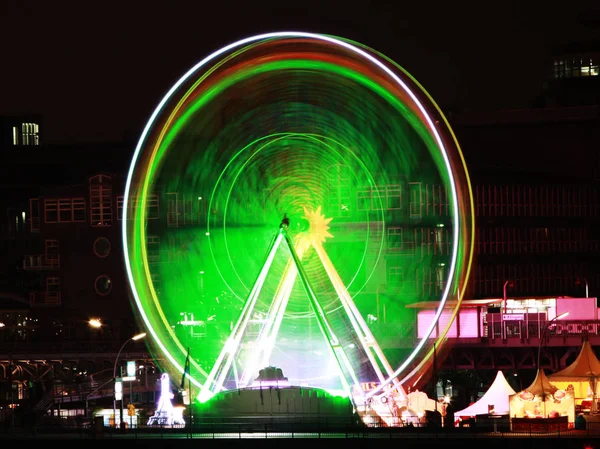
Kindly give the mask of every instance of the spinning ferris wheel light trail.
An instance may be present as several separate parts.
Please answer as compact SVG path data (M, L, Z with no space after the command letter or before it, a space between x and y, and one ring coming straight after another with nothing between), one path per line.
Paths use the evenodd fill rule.
M228 372L235 364L241 349L241 344L264 281L280 244L286 242L292 260L287 264L284 275L252 351L247 357L248 365L242 369L243 373L241 381L235 378L237 387L248 387L251 383L250 377L262 367L271 365L269 359L290 295L292 286L299 275L314 310L319 319L321 329L339 366L342 385L347 395L351 398L360 388L361 380L353 369L349 358L331 326L302 266L302 256L311 247L316 251L341 301L361 345L380 383L393 376L393 370L352 300L322 245L327 238L333 238L328 225L331 219L325 219L319 206L316 211L312 212L305 209L304 213L310 224L309 231L299 234L295 244L287 233L290 222L286 215L279 227L279 231L268 251L266 260L237 323L200 393L200 399L205 400L222 389ZM396 379L394 383L395 390L406 400L402 387ZM385 374L381 371L382 366L385 370ZM363 378L362 382L369 381Z
M174 376L183 373L187 347L194 355L187 377L202 401L229 389L251 387L260 369L271 364L283 368L292 385L340 391L359 404L382 398L404 401L404 383L412 386L429 369L434 345L439 349L459 307L471 267L474 225L469 177L457 140L439 107L421 86L393 60L362 44L334 36L292 31L261 34L228 45L198 62L170 89L151 116L138 142L127 178L122 219L125 262L134 310L150 336L149 347L163 370ZM425 300L438 302L425 338L405 347L398 333L414 318L409 305ZM195 316L193 333L176 326L181 314ZM381 301L385 320L368 323L366 317L375 316ZM168 210L166 223L157 214L159 206ZM385 285L386 295L379 299L379 285Z

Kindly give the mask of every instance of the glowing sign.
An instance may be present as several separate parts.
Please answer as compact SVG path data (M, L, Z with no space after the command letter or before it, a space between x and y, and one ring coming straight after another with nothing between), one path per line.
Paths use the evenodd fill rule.
M122 400L123 388L122 384L123 385L121 380L120 379L115 381L114 392L115 396L115 400Z

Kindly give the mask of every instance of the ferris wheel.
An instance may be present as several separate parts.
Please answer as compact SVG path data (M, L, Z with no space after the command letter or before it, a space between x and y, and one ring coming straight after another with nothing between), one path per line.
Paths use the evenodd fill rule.
M279 366L290 384L338 391L360 405L381 395L405 400L404 383L425 369L435 347L440 347L459 307L470 267L473 244L472 198L466 166L452 130L434 101L405 70L375 50L343 38L304 32L276 32L246 38L212 53L190 69L166 94L150 118L137 145L127 178L123 225L125 259L135 311L151 336L151 348L171 376L183 374L187 350L193 355L188 376L202 402L222 391L253 386L261 368ZM411 305L424 299L436 301L435 312L423 338L415 342L402 332L415 324Z

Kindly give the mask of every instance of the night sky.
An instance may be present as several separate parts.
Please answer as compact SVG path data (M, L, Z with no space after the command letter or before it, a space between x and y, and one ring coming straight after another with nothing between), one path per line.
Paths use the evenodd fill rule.
M128 0L93 2L3 0L0 10L0 44L2 60L0 75L0 115L43 114L45 142L52 144L117 141L126 136L136 136L156 105L172 84L195 63L213 51L238 39L263 32L287 30L321 32L357 40L386 54L410 72L444 109L469 110L525 107L540 90L546 77L549 51L557 45L583 40L600 39L600 29L582 25L582 18L591 19L600 17L599 1L568 1L548 10L552 2L540 1L466 2L384 0L380 1L263 2L232 1L144 2Z

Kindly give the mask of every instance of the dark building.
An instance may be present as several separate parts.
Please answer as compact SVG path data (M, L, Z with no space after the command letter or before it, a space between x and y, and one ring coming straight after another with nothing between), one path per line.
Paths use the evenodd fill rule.
M535 104L539 106L552 107L560 107L594 105L600 104L600 45L598 41L572 43L556 49L551 64L550 75L540 96L536 99Z
M28 147L39 146L43 144L41 129L43 128L42 123L42 117L39 115L27 115L23 116L0 116L0 151L6 151L15 150L24 147Z
M453 124L469 165L473 184L477 228L476 267L471 286L472 297L491 297L501 295L504 282L509 279L515 281L511 295L558 295L581 296L586 293L579 281L586 279L592 292L598 288L600 268L595 257L599 244L599 182L600 164L596 144L600 138L600 106L584 106L579 107L534 109L459 116L454 117Z

